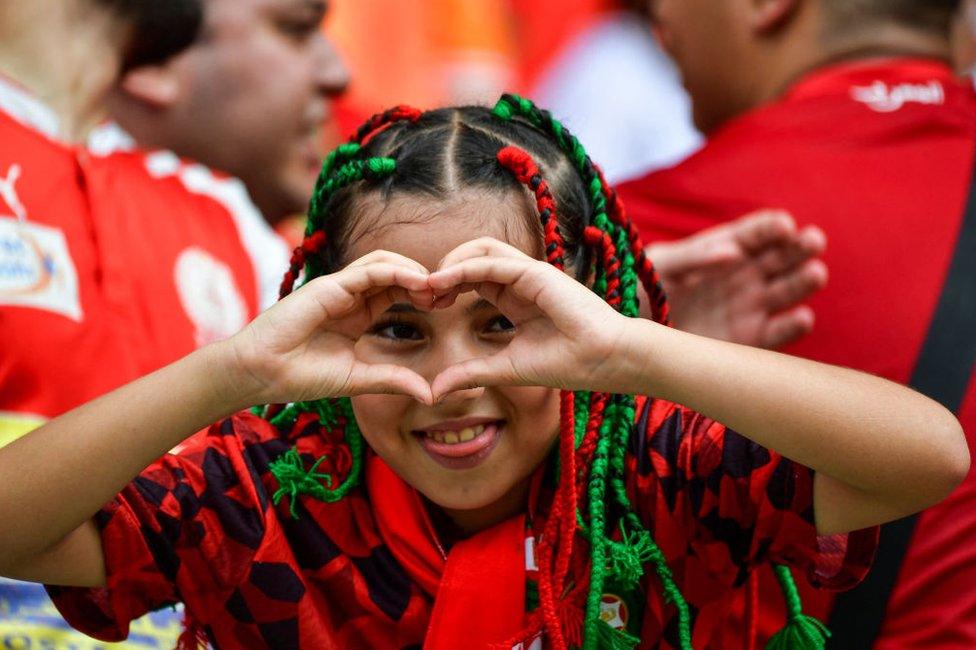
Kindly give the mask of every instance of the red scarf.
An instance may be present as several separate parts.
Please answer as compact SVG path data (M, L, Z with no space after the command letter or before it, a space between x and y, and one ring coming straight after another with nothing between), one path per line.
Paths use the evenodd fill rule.
M480 649L496 646L512 638L525 628L526 538L526 515L520 514L454 544L449 553L444 552L421 496L398 476L375 454L368 452L365 467L365 483L379 532L385 544L412 580L435 601L424 645L424 650L452 650L463 647Z

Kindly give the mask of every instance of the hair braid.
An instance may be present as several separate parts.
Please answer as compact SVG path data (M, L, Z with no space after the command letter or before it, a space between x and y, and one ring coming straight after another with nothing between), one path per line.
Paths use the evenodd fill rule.
M599 167L594 164L577 138L547 111L538 108L529 100L513 94L505 94L498 102L493 110L494 115L508 121L517 115L522 117L538 128L550 134L572 163L586 186L594 212L593 225L609 233L623 256L628 253L634 257L637 269L625 262L627 270L622 280L625 294L635 291L637 278L642 281L649 296L655 320L667 324L668 316L667 303L660 279L646 255L636 230L626 217L622 204L606 182Z
M356 143L342 146L331 154L326 160L311 199L305 238L302 243L293 251L288 270L285 274L279 292L279 298L284 298L292 292L301 270L305 268L307 280L313 278L321 273L321 265L320 254L328 240L322 227L328 202L335 192L348 185L369 178L380 178L392 174L396 168L396 161L390 158L370 158L363 160L348 159L361 151Z
M559 446L560 476L556 499L540 546L540 603L544 611L544 618L553 648L566 648L558 611L557 600L563 592L562 578L566 576L571 557L576 526L577 494L575 487L575 394L571 391L561 391L560 442ZM543 228L545 252L548 262L560 270L564 269L564 243L559 228L555 201L537 164L526 151L509 145L498 152L497 159L500 165L513 173L516 179L528 187L534 194ZM554 542L558 544L554 563L551 551Z
M634 512L627 496L624 481L625 450L635 417L634 397L595 395L589 400L590 416L579 443L577 462L580 467L590 467L589 476L579 476L589 498L589 526L575 513L591 544L590 576L585 615L584 647L593 647L599 637L609 633L599 624L599 604L608 571L625 584L633 586L644 573L643 564L654 562L667 601L675 603L679 611L680 637L684 647L690 647L690 617L687 605L677 589L663 555ZM510 121L517 114L550 135L571 161L588 191L592 212L592 225L584 229L584 243L598 251L595 291L603 295L607 302L627 316L637 316L638 310L636 287L638 280L643 282L652 302L653 315L662 322L668 321L667 302L658 277L631 222L627 219L622 203L607 183L601 171L591 160L578 140L546 111L540 110L531 101L512 95L504 95L492 112L499 118ZM607 536L615 529L607 521L608 498L626 513L617 523L622 539L616 542Z

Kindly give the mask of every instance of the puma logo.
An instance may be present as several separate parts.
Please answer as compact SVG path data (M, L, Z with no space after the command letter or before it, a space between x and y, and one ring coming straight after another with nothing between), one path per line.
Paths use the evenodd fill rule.
M15 188L15 184L20 177L22 171L20 165L14 163L9 169L5 177L0 177L0 195L9 208L20 221L26 221L27 217L27 211L20 201Z

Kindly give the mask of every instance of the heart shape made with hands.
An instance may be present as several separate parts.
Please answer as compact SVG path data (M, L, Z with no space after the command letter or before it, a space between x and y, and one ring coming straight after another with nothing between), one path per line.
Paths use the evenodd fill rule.
M508 244L492 239L480 239L460 245L446 256L432 273L416 261L395 253L374 251L333 274L313 280L261 317L268 322L257 338L276 339L265 348L280 355L278 366L287 365L289 402L299 393L303 399L376 393L401 393L432 405L451 392L471 387L507 385L579 388L587 367L601 363L599 341L616 312L594 293L548 263L532 258ZM352 347L378 316L397 303L408 303L422 312L450 308L461 295L475 291L516 326L510 343L490 356L469 359L444 369L430 382L403 365L366 363L357 358Z

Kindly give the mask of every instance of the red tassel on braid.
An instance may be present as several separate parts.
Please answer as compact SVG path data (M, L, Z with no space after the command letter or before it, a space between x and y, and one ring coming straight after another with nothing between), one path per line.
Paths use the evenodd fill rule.
M598 165L594 164L594 168L600 181L603 192L608 200L608 217L616 224L625 229L636 264L637 271L651 302L652 313L654 320L662 324L670 326L670 306L667 300L661 278L647 254L639 233L627 215L625 206L613 188L607 181L602 170Z
M399 105L369 118L348 141L363 145L393 123L405 120L415 123L424 114L421 110L405 105Z
M588 467L595 451L599 429L603 419L603 415L610 396L606 393L593 393L591 397L590 414L584 436L577 450L577 463L579 467ZM578 480L581 490L588 480L588 475L581 473Z
M301 245L295 248L290 259L289 268L285 274L279 292L279 299L283 299L293 291L295 283L308 258L321 252L326 242L326 234L322 231L316 231L304 239Z

